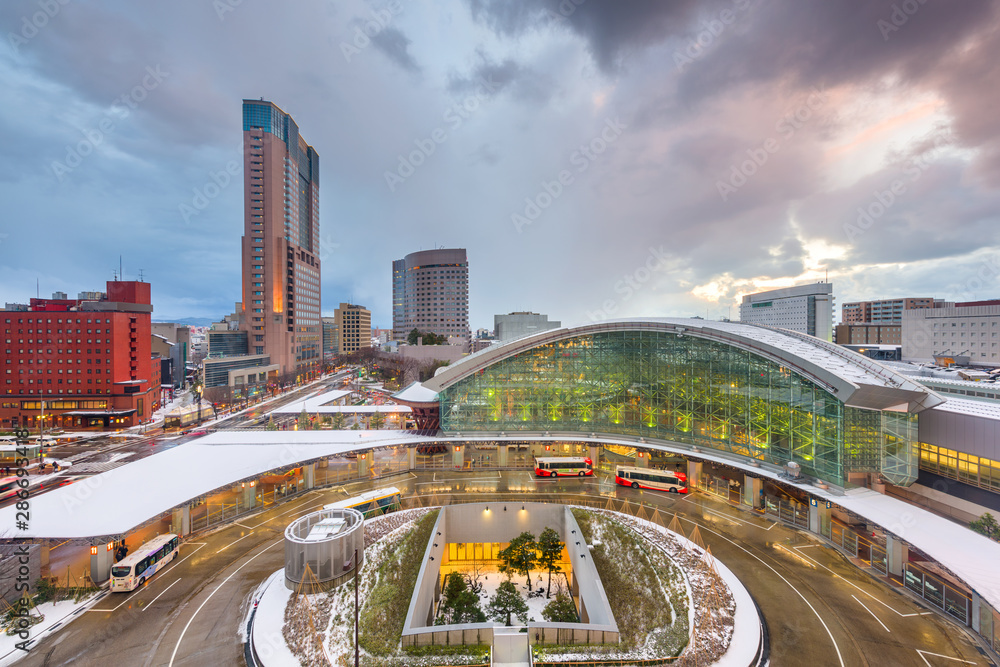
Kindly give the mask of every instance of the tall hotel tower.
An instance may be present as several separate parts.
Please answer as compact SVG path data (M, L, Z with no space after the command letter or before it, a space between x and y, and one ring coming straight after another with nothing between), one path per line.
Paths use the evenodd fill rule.
M468 322L468 261L465 249L438 249L412 253L400 260L393 261L393 340L405 341L410 331L415 328L422 332L430 332L444 336L471 337Z
M319 161L317 152L303 140L293 119L270 101L243 99L244 174L245 194L245 229L242 241L242 309L241 328L247 331L249 349L253 354L269 354L271 364L279 364L282 373L305 379L320 373L322 360L322 328L320 308L319 209L318 203Z

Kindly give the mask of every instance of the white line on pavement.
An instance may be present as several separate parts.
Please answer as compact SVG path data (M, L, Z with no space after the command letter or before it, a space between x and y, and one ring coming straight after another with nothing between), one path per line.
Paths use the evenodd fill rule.
M930 662L924 657L927 655L943 658L950 661L959 662L972 665L978 665L978 663L964 660L917 649L916 650L917 652L928 667L932 667Z
M251 532L237 539L231 543L219 549L216 553L220 553L228 548L233 545L244 539L253 535L253 531L251 528Z
M888 632L892 633L887 626L865 605L858 598L852 594L852 598L856 600L868 613L872 615L875 620Z
M255 555L248 559L234 571L208 595L191 617L183 629L171 656L168 667L172 667L178 650L186 632L197 615L214 594L244 567L272 547L283 543L284 537L274 541L271 545L265 547Z
M179 582L182 578L179 578L173 582L158 595L141 610L143 612L151 607L154 602L175 584Z

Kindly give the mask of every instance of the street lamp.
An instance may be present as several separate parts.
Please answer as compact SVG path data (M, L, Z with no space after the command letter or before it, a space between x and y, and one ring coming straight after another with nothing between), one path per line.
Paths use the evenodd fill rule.
M355 633L354 641L355 647L355 667L359 667L359 647L358 643L359 613L358 598L359 600L358 585L358 570L357 566L358 552L355 547L352 560L344 564L343 569L345 572L354 567L354 582L355 600L354 609L355 623L354 627Z

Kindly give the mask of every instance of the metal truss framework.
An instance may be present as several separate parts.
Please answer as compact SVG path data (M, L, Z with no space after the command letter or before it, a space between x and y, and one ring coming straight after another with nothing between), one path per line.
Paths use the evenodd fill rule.
M828 391L790 369L753 353L716 341L658 331L616 331L582 335L537 346L484 367L439 392L441 428L447 432L486 431L579 431L664 439L715 449L779 465L795 460L807 474L844 486L849 472L879 472L896 485L908 485L916 479L918 459L916 414L847 407Z

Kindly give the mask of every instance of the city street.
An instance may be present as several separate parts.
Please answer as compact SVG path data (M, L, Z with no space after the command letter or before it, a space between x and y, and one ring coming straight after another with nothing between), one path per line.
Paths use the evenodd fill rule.
M375 487L394 485L402 490L404 499L418 495L422 504L510 498L513 494L578 502L628 499L658 509L666 519L676 513L688 535L696 524L713 553L741 578L764 612L771 637L772 665L854 666L987 664L962 629L859 570L836 551L807 534L739 510L710 494L673 495L618 487L606 474L584 479L537 480L529 471L428 472L424 471L306 493L218 531L183 542L179 558L133 594L107 594L88 612L53 636L46 637L21 663L27 665L130 663L144 665L242 664L242 646L236 634L248 596L269 574L283 566L282 530L295 518L335 501Z

